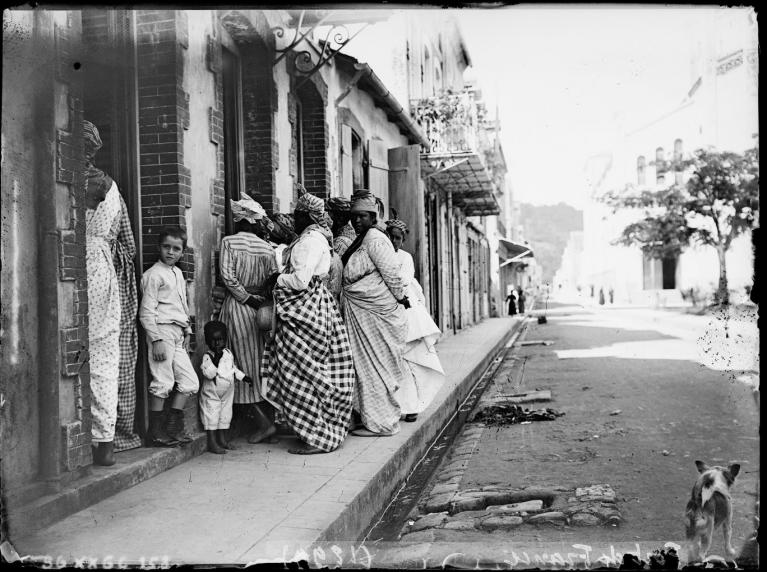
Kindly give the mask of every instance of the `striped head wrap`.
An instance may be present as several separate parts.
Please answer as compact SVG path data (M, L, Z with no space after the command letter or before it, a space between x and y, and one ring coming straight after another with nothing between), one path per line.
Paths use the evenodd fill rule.
M333 197L326 200L326 210L329 212L349 212L351 207L350 199L343 197Z
M297 186L299 196L295 208L295 212L306 212L314 223L324 226L325 222L325 205L323 200L309 193L300 182Z
M370 190L364 189L356 189L351 198L351 212L370 212L380 216L383 208L383 204L380 199L373 194Z
M103 145L99 132L95 125L89 121L83 119L83 135L85 142L85 151L88 156L92 158L95 154Z
M408 228L405 222L399 219L397 211L394 209L390 209L393 217L385 222L387 231L393 228L396 228L402 231L403 235L409 232Z

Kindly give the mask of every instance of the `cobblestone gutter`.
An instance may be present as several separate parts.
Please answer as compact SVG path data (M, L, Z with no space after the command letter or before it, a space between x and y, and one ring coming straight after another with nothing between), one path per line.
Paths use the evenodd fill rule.
M434 480L435 484L404 525L400 537L402 541L418 541L421 532L435 529L489 532L515 529L521 526L552 526L556 527L573 526L619 526L622 519L616 500L616 493L609 484L585 484L577 489L561 488L546 489L533 486L514 487L492 486L470 489L460 489L460 483L473 453L477 448L486 424L472 423L467 425L457 440L450 456L444 460Z

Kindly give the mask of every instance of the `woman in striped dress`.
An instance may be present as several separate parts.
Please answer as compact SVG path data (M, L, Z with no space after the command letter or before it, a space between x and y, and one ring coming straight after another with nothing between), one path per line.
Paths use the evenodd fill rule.
M265 241L254 233L255 227L266 215L264 208L246 195L239 201L231 201L236 234L222 238L220 257L220 273L227 292L220 311L219 320L226 324L229 332L231 349L240 368L253 381L252 385L237 380L235 387L234 403L239 410L247 410L255 420L257 428L248 438L248 442L257 443L271 436L273 430L260 389L260 362L264 346L264 340L256 321L258 307L265 301L264 285L266 281L278 268L274 249Z
M351 344L357 378L355 405L365 428L352 431L356 436L378 436L393 435L399 431L400 408L396 395L401 383L412 375L403 358L408 327L405 311L409 306L400 274L400 266L389 238L377 228L378 203L370 191L362 190L354 192L351 206L352 222L358 236L342 256L344 265L342 306Z

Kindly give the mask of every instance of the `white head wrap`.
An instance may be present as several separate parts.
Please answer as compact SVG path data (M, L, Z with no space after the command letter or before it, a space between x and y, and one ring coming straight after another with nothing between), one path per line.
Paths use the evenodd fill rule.
M266 212L261 205L246 194L242 193L241 198L238 202L230 199L231 208L234 222L245 220L251 223L266 217Z

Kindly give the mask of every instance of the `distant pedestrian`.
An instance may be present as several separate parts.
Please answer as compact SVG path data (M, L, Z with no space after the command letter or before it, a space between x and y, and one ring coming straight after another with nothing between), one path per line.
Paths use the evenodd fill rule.
M595 294L595 287L592 283L590 286L590 297L593 298L594 298Z
M150 416L149 439L154 446L168 446L191 441L185 430L183 409L187 396L196 394L199 388L199 380L188 355L192 332L190 324L185 278L177 265L186 247L187 234L180 227L170 227L159 233L159 260L143 274L141 283L142 295L139 311L139 319L146 332L149 355L149 366L152 377L148 390L150 395ZM173 390L167 421L163 426L162 419L165 402Z
M288 425L304 443L301 447L289 449L289 453L298 454L328 453L338 448L346 436L351 419L355 372L348 335L337 305L321 278L330 271L331 256L328 238L332 236L327 226L323 201L299 186L299 196L294 213L295 230L299 237L286 250L284 272L268 279L273 291L276 324L272 339L267 342L262 361L264 395L284 416Z
M342 305L352 347L357 379L355 406L365 428L353 430L352 434L359 436L387 436L398 433L401 410L395 395L403 379L410 375L403 356L409 324L404 310L410 306L399 271L400 265L391 241L379 228L377 199L369 190L357 190L353 195L351 208L353 225L358 236L342 256L344 264Z
M605 296L604 289L600 286L598 298L598 302L601 306L605 304Z
M252 384L252 379L236 367L235 359L228 346L227 326L221 321L210 321L204 325L205 342L208 348L202 359L201 370L204 378L200 393L200 414L204 429L206 430L208 450L213 453L222 454L235 447L228 442L225 433L229 428L232 419L233 399L235 391L235 380Z
M507 303L508 301L508 316L512 316L517 314L516 300L515 296L515 292L513 287L506 298Z
M522 287L518 285L517 294L517 299L518 311L520 315L525 314L525 306L526 296L524 291Z
M614 303L614 290L611 286L608 291L609 301L610 305Z
M408 232L407 224L397 218L397 213L392 208L393 218L386 221L387 233L395 249L396 256L400 263L400 273L407 297L410 302L410 308L405 310L408 326L405 349L403 357L413 376L403 378L399 389L396 394L405 422L416 422L417 414L425 410L444 383L445 374L434 346L441 334L439 327L435 324L425 306L425 297L422 289L415 277L415 268L412 256L401 248Z

